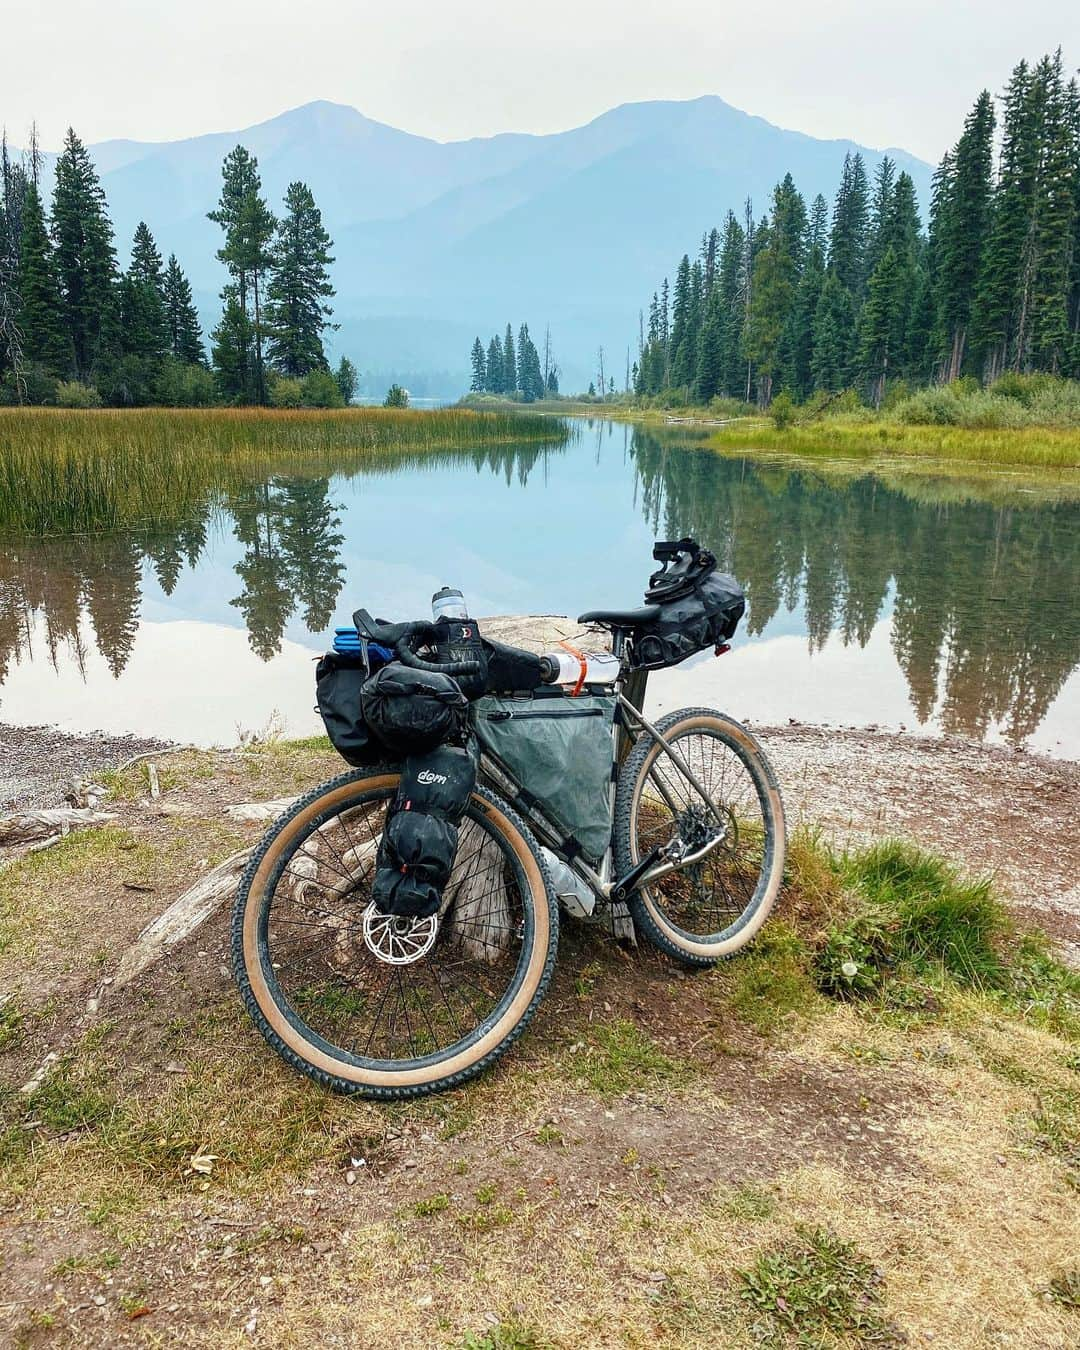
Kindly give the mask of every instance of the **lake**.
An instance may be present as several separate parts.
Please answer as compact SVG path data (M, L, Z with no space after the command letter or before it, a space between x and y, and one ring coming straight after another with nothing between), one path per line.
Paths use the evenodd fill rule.
M360 604L388 619L426 616L432 592L445 584L461 587L474 614L564 613L641 603L655 538L694 534L745 584L750 607L730 652L717 660L709 652L652 679L651 708L707 703L759 723L809 722L956 734L1080 758L1080 492L1051 478L941 476L866 464L716 455L681 429L634 427L599 419L575 421L569 443L430 454L396 465L319 477L281 476L208 492L197 510L174 526L77 536L0 538L0 721L147 734L202 744L227 743L272 724L295 736L316 732L312 659Z

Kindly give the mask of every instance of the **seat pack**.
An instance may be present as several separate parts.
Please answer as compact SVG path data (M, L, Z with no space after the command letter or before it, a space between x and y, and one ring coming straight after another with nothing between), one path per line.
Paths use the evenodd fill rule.
M715 556L689 538L655 544L653 557L664 565L652 575L645 596L646 605L659 607L657 613L632 631L629 648L630 663L634 669L648 670L670 667L707 648L722 646L734 633L745 611L745 593L733 576L718 571Z

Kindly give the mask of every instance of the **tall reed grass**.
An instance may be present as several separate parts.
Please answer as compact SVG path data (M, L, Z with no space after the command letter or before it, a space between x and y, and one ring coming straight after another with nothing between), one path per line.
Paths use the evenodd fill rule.
M123 410L90 412L35 408L0 410L0 530L38 534L99 531L139 522L150 524L179 519L210 493L276 474L329 474L354 471L388 471L439 451L471 461L511 458L515 448L564 443L570 434L565 424L554 419L513 413L479 413L462 407L430 411L365 408L336 411L224 410Z

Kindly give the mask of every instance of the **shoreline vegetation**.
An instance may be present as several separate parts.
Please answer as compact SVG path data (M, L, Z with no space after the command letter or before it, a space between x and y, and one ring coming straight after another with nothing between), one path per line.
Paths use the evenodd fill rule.
M209 491L221 491L275 475L302 472L330 475L354 465L396 467L406 458L443 450L484 458L517 446L561 443L570 435L566 427L537 416L456 408L423 411L395 408L356 407L339 410L195 409L145 409L77 411L43 408L0 408L0 530L39 535L104 530L137 520L151 523L180 518Z
M698 405L678 397L643 398L619 394L605 399L547 399L528 404L530 413L607 417L613 420L685 426L708 432L708 445L715 450L782 452L810 455L877 455L968 462L975 465L1062 469L1080 468L1080 381L1037 375L1005 375L985 388L971 378L914 392L900 391L877 411L862 405L853 391L827 399L812 399L799 406L781 393L766 411L738 400L720 399ZM485 396L469 396L464 406L495 409L522 408L521 404Z

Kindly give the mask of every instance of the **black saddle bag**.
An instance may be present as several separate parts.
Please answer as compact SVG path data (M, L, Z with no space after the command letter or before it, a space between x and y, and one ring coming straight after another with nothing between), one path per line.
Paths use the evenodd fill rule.
M716 558L691 539L657 543L653 556L665 565L652 575L645 602L661 606L658 618L633 632L630 647L630 660L634 668L646 670L673 666L709 647L720 647L733 635L745 611L745 593L733 576L716 571Z
M417 670L398 662L391 662L364 683L361 693L361 709L364 722L377 740L395 757L427 751L443 743L463 743L467 733L468 701L456 680L442 673Z
M398 793L389 810L377 853L373 892L374 904L382 913L409 918L428 917L438 912L444 889L452 870L458 842L458 830L476 780L476 757L469 748L443 745L425 753L409 755L404 762Z

